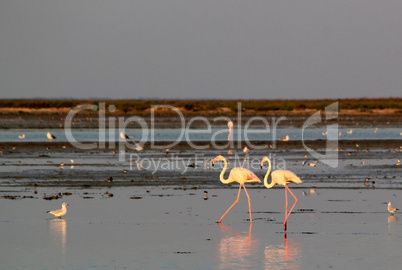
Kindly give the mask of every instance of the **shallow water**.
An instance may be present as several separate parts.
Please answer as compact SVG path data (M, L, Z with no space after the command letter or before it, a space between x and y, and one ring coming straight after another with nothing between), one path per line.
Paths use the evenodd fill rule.
M277 138L288 135L291 141L269 149L252 149L247 156L241 147L230 149L209 148L204 150L196 150L184 145L175 146L167 153L162 149L146 149L144 153L128 152L121 161L116 148L78 149L70 146L62 129L51 131L58 137L57 142L48 142L45 130L1 130L0 137L2 148L0 152L0 269L323 269L399 269L402 262L400 251L402 228L398 213L391 217L387 210L387 202L391 201L396 207L401 208L402 177L400 163L400 128L367 128L353 129L353 133L348 134L349 129L340 129L341 135L337 156L338 166L333 168L320 159L315 168L307 164L315 160L300 143L301 130L288 128L277 131ZM250 228L247 199L243 191L240 199L220 224L215 223L236 199L238 184L224 185L218 180L222 163L211 168L210 159L221 153L229 159L229 168L243 166L253 170L262 179L268 169L259 167L262 156L270 155L274 169L290 169L303 179L303 184L290 186L299 201L289 219L286 239L283 229L285 202L283 186L268 190L261 184L246 186L251 198L253 222ZM324 129L314 128L305 131L307 144L318 152L325 152ZM153 140L165 141L175 140L180 129L159 129ZM99 139L98 130L74 130L78 140L95 141ZM67 214L62 220L52 218L46 211L60 208L62 202L70 203ZM192 130L191 141L211 141L211 134ZM250 140L264 140L268 134L250 133ZM217 134L216 139L224 142L227 138L227 131ZM141 136L141 130L127 130L128 135ZM133 161L142 164L145 169L138 169ZM17 138L23 133L27 133L24 141ZM293 198L289 196L289 208L293 203ZM106 181L111 175L114 179L112 183ZM112 134L118 140L118 131Z
M236 199L237 189L208 189L208 197L204 199L204 189L177 189L153 186L147 187L102 188L85 190L70 188L37 188L37 194L33 193L34 189L22 189L8 188L10 193L13 189L21 195L32 195L34 199L1 200L0 223L1 246L0 251L0 265L2 269L221 269L328 269L398 269L402 261L400 257L400 243L402 239L402 227L398 214L392 218L386 210L386 202L391 199L395 205L400 207L399 191L375 189L319 189L318 194L302 195L302 189L294 188L294 194L300 199L289 219L287 238L285 240L282 224L284 216L284 188L264 189L247 188L251 197L253 222L250 229L246 195L242 192L239 203L229 212L220 225L215 222ZM68 213L62 220L54 219L46 211L60 208L62 202L69 202ZM50 201L41 199L44 193L48 194L69 192L73 195ZM294 201L289 199L290 207Z
M146 142L159 141L226 141L228 137L228 130L226 126L222 128L200 129L159 128L151 129L107 129L101 132L99 129L71 129L71 136L76 140L80 142L97 141L104 141L119 142L121 130L129 136L133 136L136 141ZM275 141L287 135L289 136L289 141L298 140L325 140L328 136L322 134L328 131L325 128L307 128L304 130L301 128L288 128L279 128L257 129L253 128L245 129L233 129L233 141ZM332 139L337 138L344 140L350 140L401 139L401 129L393 127L387 128L382 127L378 128L346 128L340 127L335 131L328 132L336 132L330 136ZM33 142L48 142L46 135L48 130L38 129L4 129L0 131L0 142L18 142L22 141ZM49 129L50 132L55 135L58 141L69 141L64 129ZM25 134L25 138L21 140L18 136Z

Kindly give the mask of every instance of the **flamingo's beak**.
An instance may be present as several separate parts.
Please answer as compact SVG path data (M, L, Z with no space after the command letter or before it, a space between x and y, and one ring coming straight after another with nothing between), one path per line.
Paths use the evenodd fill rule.
M261 161L260 165L262 170L264 162L265 161Z

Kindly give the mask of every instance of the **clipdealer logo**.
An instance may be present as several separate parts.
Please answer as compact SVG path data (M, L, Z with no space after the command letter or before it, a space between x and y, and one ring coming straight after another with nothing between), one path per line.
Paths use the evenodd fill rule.
M325 154L322 154L313 150L305 144L304 135L305 129L309 127L322 121L321 115L321 111L318 111L308 118L304 124L302 128L302 142L304 147L313 157L317 159L321 162L331 167L336 168L338 165L338 124L333 124L327 125L326 132L327 137L325 150ZM325 107L325 120L327 121L339 118L338 117L338 101Z
M238 103L236 120L237 124L236 130L238 135L235 141L232 137L225 143L221 142L217 145L217 136L223 133L232 132L226 129L212 130L213 123L219 122L232 123L230 117L219 116L212 119L199 116L193 117L187 121L181 111L174 106L162 104L158 105L152 105L150 109L150 123L148 124L144 118L138 116L124 117L125 116L116 117L112 116L106 117L106 112L115 112L116 108L113 104L106 107L106 104L102 102L97 105L90 104L80 105L72 109L66 117L64 126L66 137L71 144L76 148L85 150L94 149L116 148L116 141L120 161L125 161L127 157L125 151L141 149L149 140L151 149L158 150L170 148L185 140L193 150L216 149L220 150L234 147L236 143L239 148L244 142L251 148L258 150L263 150L276 147L277 140L276 136L279 122L287 118L283 116L276 118L271 116L271 123L264 117L256 116L248 118L244 126L242 126L241 103ZM311 126L322 122L321 111L318 111L308 118L302 128L302 142L305 149L315 158L321 162L333 167L338 167L338 124L333 124L327 125L327 140L324 154L315 151L306 145L304 138L304 131ZM74 115L83 110L87 110L98 111L99 116L98 133L98 142L80 142L75 139L72 132L72 126ZM160 110L169 110L177 114L180 122L180 134L175 140L169 141L164 144L155 144L155 111ZM126 127L132 123L136 123L142 133L141 138L116 140L116 130L120 134L125 134ZM253 145L248 136L251 133L255 133L272 134L271 144L267 143L258 145ZM324 108L325 121L333 120L338 118L338 101ZM198 143L194 144L189 137L193 133L204 133L211 136L211 139L203 144ZM196 122L202 122L206 128L194 130L191 126ZM249 127L254 122L262 123L262 128L256 130Z

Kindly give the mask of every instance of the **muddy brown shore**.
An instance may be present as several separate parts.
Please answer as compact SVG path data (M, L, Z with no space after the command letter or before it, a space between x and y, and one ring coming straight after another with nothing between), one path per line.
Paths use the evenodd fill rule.
M302 127L306 120L318 110L286 111L246 111L239 114L232 111L228 112L216 111L186 113L182 119L176 112L169 115L162 115L156 114L156 118L151 118L149 113L140 112L134 113L113 113L105 114L103 120L107 129L112 121L116 127L120 118L125 121L130 117L136 116L141 118L149 128L152 124L154 128L181 128L184 123L186 126L193 117L202 117L214 127L225 126L227 122L222 117L230 119L237 125L244 125L249 123L250 127L258 127L264 124L260 121L249 121L254 117L260 117L266 119L272 127L275 121L278 127ZM0 128L7 129L48 128L50 129L66 127L66 118L71 109L57 110L40 110L14 109L8 109L0 108ZM398 109L368 110L367 111L347 110L341 110L338 114L337 118L327 121L323 120L319 125L333 124L336 123L343 127L396 127L402 125L402 111ZM92 113L79 113L75 115L71 121L71 128L99 128L100 122L99 113L90 112ZM205 126L205 122L201 121L195 121L191 124L191 128L199 128ZM135 121L130 121L126 127L129 128L141 128L141 125Z

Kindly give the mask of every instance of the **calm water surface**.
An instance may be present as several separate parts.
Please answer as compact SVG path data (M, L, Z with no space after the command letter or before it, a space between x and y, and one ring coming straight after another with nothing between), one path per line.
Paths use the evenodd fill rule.
M284 238L282 223L284 216L284 188L264 189L248 189L252 201L253 226L249 227L247 199L242 192L240 201L228 214L220 225L214 223L236 198L237 189L209 189L206 201L203 190L178 190L162 187L126 187L82 190L63 188L37 188L37 195L32 189L18 188L8 188L2 192L34 196L30 199L11 200L1 199L0 222L1 245L0 250L0 269L317 269L399 269L402 262L400 254L402 238L402 225L398 215L392 218L386 210L386 202L391 199L395 205L401 207L402 201L399 197L399 191L367 189L348 190L344 189L320 189L318 194L302 196L302 189L292 189L299 200L294 213L289 218L287 239ZM62 220L54 219L45 211L58 209L64 201L70 204L67 215ZM71 192L72 196L65 196L60 200L42 200L44 193L50 194L58 192ZM105 192L114 193L110 198Z
M133 136L136 141L141 141L145 142L150 141L209 141L213 140L218 141L226 141L228 137L228 129L211 128L211 130L203 129L131 129L123 130L107 129L103 132L97 129L75 129L71 131L71 136L76 140L80 142L89 141L116 141L120 140L119 132L123 131L129 136ZM277 130L270 129L266 130L260 129L244 129L240 130L234 129L233 134L234 140L265 141L273 141L288 135L290 140L324 140L328 137L322 134L328 131L322 128L309 128L304 130L295 128L282 128ZM402 128L340 128L336 131L332 131L332 138L338 138L344 140L371 140L380 139L384 140L393 139L401 139ZM48 141L46 134L48 130L39 129L4 129L0 131L0 141L14 142L17 141L24 141L35 142ZM50 130L49 131L56 136L57 141L69 141L63 128ZM19 139L18 136L24 134L26 139Z

